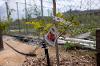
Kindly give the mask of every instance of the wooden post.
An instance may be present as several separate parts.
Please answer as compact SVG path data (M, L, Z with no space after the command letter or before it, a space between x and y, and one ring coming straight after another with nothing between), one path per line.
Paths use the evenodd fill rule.
M57 42L57 38L55 42L56 52L56 56L57 62L57 66L60 66L59 61L59 50ZM56 0L53 0L53 15L55 18L56 14ZM55 24L55 20L54 23ZM56 26L57 25L55 25L55 26Z
M96 32L96 48L97 52L96 56L97 62L97 66L100 66L100 29L97 29Z
M4 49L3 44L2 32L2 29L0 25L1 30L0 28L0 51ZM0 23L1 21L1 13L0 15Z
M2 30L0 30L0 51L4 49L3 44L2 34Z

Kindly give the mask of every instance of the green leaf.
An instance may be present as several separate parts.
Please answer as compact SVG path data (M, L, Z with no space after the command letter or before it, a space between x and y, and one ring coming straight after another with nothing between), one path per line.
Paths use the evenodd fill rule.
M62 13L58 12L56 15L57 17L64 18L64 15Z

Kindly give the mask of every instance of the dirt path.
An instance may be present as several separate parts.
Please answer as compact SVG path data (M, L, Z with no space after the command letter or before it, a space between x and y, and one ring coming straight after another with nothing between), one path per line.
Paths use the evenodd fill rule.
M21 55L17 53L6 45L5 43L4 45L5 50L4 48L4 50L0 52L0 66L21 66L24 60L25 60L25 56Z
M6 42L14 48L20 52L27 53L33 53L35 48L35 47L30 46L22 43L14 40L14 38L8 36L4 36L3 39L4 41L4 50L0 52L0 66L22 66L22 64L25 60L25 56L18 53L12 49L6 44L5 43Z

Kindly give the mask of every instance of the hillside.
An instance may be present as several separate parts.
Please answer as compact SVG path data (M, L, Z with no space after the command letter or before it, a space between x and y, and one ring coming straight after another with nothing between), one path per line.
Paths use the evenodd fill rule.
M99 24L100 22L99 17L100 19L100 10L98 9L96 10L86 10L84 11L76 10L65 12L64 11L64 15L68 18L74 16L78 17L76 19L81 23L87 23L85 24L94 23L92 22L97 23Z

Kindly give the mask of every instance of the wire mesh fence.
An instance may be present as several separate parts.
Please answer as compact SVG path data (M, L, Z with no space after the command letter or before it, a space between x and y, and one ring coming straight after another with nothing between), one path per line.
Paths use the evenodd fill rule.
M31 34L35 31L29 27L32 25L26 25L25 22L32 21L33 18L42 17L49 16L52 17L53 15L53 4L52 0L23 0L17 1L9 0L7 1L1 1L3 2L0 6L0 13L1 21L7 21L11 22L10 25L10 32L15 32L16 35L16 33L25 34L29 34L29 33ZM64 15L68 16L66 15L70 15L68 13L77 15L78 19L77 17L78 21L79 21L83 23L86 22L97 22L97 23L99 22L100 8L100 3L99 5L100 1L98 0L56 0L57 6L57 14L58 12L63 13L64 13ZM41 9L41 1L43 1L43 6ZM87 18L89 19L83 18L87 16L88 16ZM42 11L43 8L43 12ZM81 21L80 19L81 17ZM42 15L43 13L43 16ZM91 20L92 19L94 20Z
M26 35L35 36L41 38L40 33L41 32L37 31L33 28L34 26L30 24L25 24L28 22L39 21L37 20L43 19L47 22L49 22L48 17L51 18L55 17L53 15L53 4L52 0L8 0L6 1L2 0L2 3L0 5L0 21L3 22L7 22L9 27L6 29L4 33L6 34L13 35L23 35L28 36ZM69 31L73 33L72 36L74 35L74 36L79 34L82 33L91 32L93 31L94 33L95 29L93 28L97 28L100 27L100 3L99 5L100 1L98 0L56 0L56 7L57 13L61 13L70 21L78 21L80 24L81 25L77 27L79 28L72 27L73 30ZM61 53L61 50L60 53L57 54L61 54L63 55L63 53ZM66 50L66 48L64 48L62 49ZM39 41L40 40L36 41L39 42ZM44 26L43 28L45 28ZM92 38L94 38L93 36ZM65 37L66 39L66 36Z

